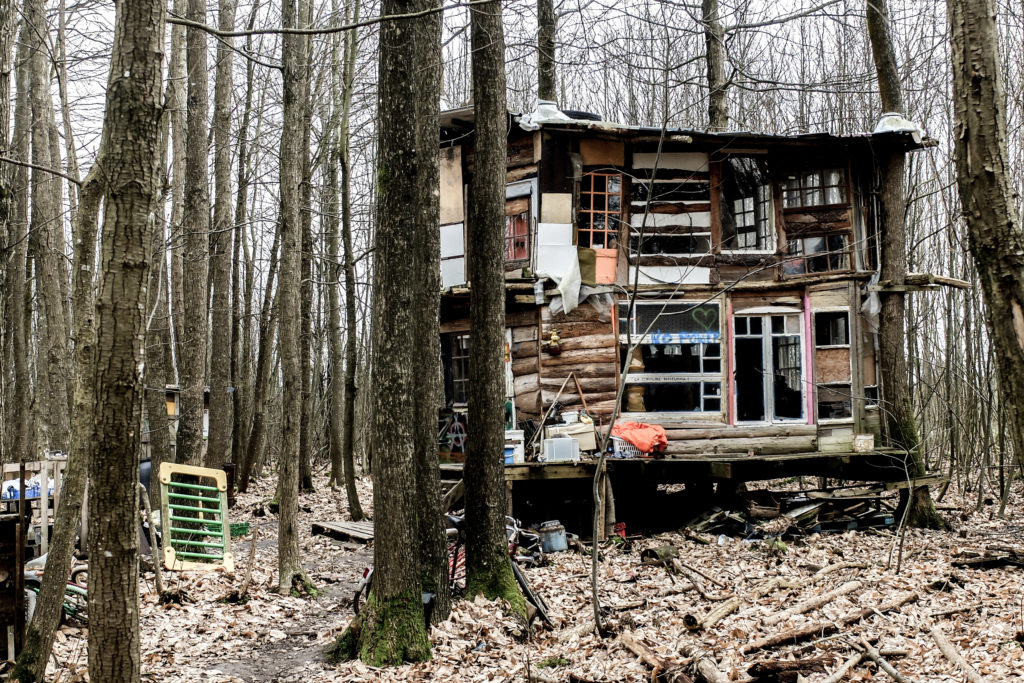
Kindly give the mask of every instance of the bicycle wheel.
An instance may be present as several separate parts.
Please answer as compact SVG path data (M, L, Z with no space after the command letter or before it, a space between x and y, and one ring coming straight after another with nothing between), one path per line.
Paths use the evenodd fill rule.
M518 564L513 560L512 565L514 576L526 599L537 611L537 613L546 624L551 625L550 619L547 613L547 607L542 598L533 590Z
M65 587L64 602L63 607L66 615L84 624L88 624L88 603L87 590L85 587L70 583Z

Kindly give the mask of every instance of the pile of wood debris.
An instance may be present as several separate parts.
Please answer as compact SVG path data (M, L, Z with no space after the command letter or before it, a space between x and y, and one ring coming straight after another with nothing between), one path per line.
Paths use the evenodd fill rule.
M852 530L830 534L811 533L777 544L721 531L710 545L676 532L604 546L597 581L606 638L595 635L588 555L572 552L550 555L548 564L526 572L549 604L555 625L522 638L515 623L504 617L500 606L481 600L459 602L449 621L432 628L433 661L380 671L354 661L333 668L324 661L323 651L352 618L347 596L371 553L366 547L309 534L314 521L345 518L338 508L342 495L323 490L302 498L302 547L312 576L322 590L316 598L284 597L275 594L276 541L272 519L249 518L260 530L250 598L244 605L220 601L243 581L249 538L237 543L239 565L234 576L218 573L174 573L167 582L189 598L180 604L160 605L150 581L143 579L142 650L144 674L161 681L555 681L806 681L871 680L885 670L898 681L1019 680L1024 667L1024 618L1019 561L1024 553L1024 490L1017 484L1005 519L993 519L994 506L974 510L974 494L959 500L949 493L943 507L959 528L954 533L891 529ZM84 629L70 626L61 631L51 681L87 680ZM270 488L241 496L233 518L243 520L272 495ZM370 489L361 482L364 504L369 503Z

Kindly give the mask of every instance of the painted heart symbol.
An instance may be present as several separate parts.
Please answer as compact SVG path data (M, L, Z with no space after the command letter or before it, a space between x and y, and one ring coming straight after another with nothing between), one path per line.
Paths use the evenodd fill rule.
M692 317L697 324L705 331L717 331L718 327L718 312L717 307L701 307L693 310Z

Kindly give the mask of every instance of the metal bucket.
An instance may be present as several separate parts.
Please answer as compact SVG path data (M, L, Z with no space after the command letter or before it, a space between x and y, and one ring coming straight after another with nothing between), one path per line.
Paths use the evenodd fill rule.
M543 553L552 553L566 551L568 547L565 529L557 520L543 523L539 531L539 535Z

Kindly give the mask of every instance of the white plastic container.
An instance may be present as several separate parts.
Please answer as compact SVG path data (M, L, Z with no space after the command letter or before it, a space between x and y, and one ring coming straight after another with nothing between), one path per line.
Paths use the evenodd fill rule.
M573 461L579 461L579 441L574 438L561 437L561 438L544 439L544 454L546 462Z

